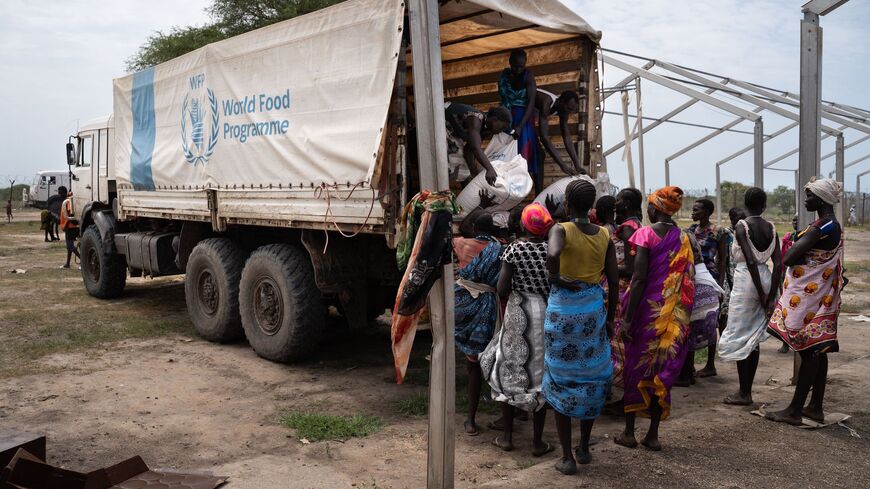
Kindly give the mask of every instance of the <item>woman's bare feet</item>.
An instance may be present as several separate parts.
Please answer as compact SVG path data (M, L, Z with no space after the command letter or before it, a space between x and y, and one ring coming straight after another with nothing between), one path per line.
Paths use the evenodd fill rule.
M656 436L651 438L648 434L642 441L641 444L648 449L652 451L661 451L662 447L660 442Z
M751 395L745 397L742 393L738 392L733 394L726 397L722 402L729 405L745 406L753 404L753 400Z
M695 376L699 378L712 377L717 376L717 372L715 368L707 367L704 368L696 372Z
M467 419L464 423L464 430L467 436L478 436L480 432L478 427L474 421Z
M503 441L501 436L497 436L492 443L497 447L506 452L511 452L514 448L512 442L508 441Z
M582 451L578 446L574 451L575 458L577 463L585 465L591 463L591 453L587 451Z
M563 459L555 465L556 470L565 475L573 475L577 473L577 468L575 460L569 459Z
M541 445L537 445L533 447L532 454L535 457L540 457L547 454L553 452L556 447L549 443L542 443Z
M802 411L802 416L810 419L819 423L824 423L824 413L822 409L817 408L809 406L805 406Z
M779 411L766 413L764 418L772 421L786 423L795 426L802 426L802 415L787 409Z
M636 448L638 444L637 440L633 434L627 434L623 432L618 435L614 437L614 442L619 445L623 446L627 448Z

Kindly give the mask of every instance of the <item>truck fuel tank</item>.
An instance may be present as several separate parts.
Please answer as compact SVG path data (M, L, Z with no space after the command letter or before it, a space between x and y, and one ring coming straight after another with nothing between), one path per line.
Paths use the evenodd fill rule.
M173 232L135 232L124 234L116 234L115 239L116 246L119 254L125 255L128 268L142 270L146 275L157 276L173 275L183 273L176 265L175 260L178 234Z

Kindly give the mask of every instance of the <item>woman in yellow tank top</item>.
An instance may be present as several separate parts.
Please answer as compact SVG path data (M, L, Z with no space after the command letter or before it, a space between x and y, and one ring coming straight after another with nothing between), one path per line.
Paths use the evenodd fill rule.
M618 296L618 270L615 251L607 230L589 223L587 215L595 200L595 187L584 180L576 180L567 186L565 202L572 221L552 227L549 237L547 265L551 286L544 328L545 342L545 369L542 388L545 399L553 407L562 451L562 459L555 468L564 474L575 474L577 463L586 464L590 462L589 439L594 421L602 410L612 377L612 368L609 338L613 331L613 324ZM571 418L581 418L581 442L575 454L571 452ZM605 311L604 291L600 284L602 274L606 274L609 293L607 306Z

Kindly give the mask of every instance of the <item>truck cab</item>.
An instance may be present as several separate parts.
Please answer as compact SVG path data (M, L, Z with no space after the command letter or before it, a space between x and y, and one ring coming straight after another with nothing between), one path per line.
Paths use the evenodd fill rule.
M90 120L83 124L76 135L72 136L67 146L67 162L70 168L71 180L70 184L75 208L80 212L86 208L95 205L111 206L112 199L116 196L114 169L111 163L114 154L111 139L113 137L112 116L105 116Z

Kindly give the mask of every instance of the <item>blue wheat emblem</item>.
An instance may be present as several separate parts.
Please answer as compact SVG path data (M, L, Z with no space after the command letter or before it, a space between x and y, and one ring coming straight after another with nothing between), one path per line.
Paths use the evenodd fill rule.
M196 98L191 100L191 104L189 112L192 130L192 141L198 151L201 151L203 140L203 112L200 104L200 100Z
M207 89L208 97L208 105L204 107L202 101L196 98L190 98L186 96L182 105L181 118L181 134L183 155L188 163L195 165L200 162L207 163L215 148L219 135L219 125L218 102L212 90ZM208 141L205 145L206 128L205 113L208 109L210 113L210 130L208 134ZM187 126L188 120L191 127L190 139L188 140ZM193 143L193 147L189 146L189 141Z

